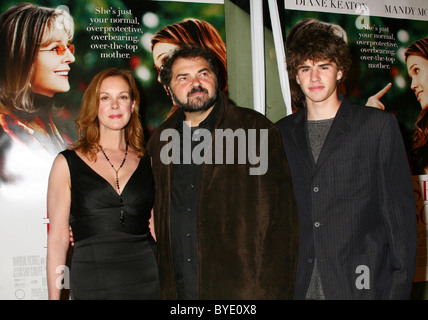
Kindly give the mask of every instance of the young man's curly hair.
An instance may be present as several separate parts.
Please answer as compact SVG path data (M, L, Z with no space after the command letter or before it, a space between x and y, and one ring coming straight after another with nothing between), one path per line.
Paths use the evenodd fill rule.
M289 74L290 84L294 92L298 88L299 94L303 95L296 81L296 77L299 65L308 59L316 62L323 60L336 63L338 69L343 71L343 77L337 82L340 83L344 81L352 62L349 48L346 42L346 33L341 27L328 23L323 22L313 19L304 19L295 24L290 31L287 38L286 47L287 47L286 54L287 70ZM302 97L296 98L301 100Z

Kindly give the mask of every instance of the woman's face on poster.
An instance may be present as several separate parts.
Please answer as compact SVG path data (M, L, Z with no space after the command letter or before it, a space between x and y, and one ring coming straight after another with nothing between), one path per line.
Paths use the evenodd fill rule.
M34 64L34 74L31 86L33 92L50 97L51 97L58 92L65 92L69 91L70 87L68 79L70 68L69 64L74 62L75 58L69 47L69 40L66 32L63 30L56 33L54 41L47 45L41 47Z
M414 55L410 55L407 59L407 67L409 76L411 80L411 88L414 92L418 101L421 105L421 108L424 109L428 107L428 60L423 57Z
M158 74L158 81L160 82L159 72L161 67L163 63L164 58L171 52L178 47L177 45L169 43L164 43L158 42L153 48L153 53L152 51L154 62L154 64L157 70Z

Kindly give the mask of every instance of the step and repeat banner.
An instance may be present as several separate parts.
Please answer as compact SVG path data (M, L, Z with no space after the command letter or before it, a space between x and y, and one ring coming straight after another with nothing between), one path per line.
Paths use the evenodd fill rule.
M168 50L186 42L201 43L214 48L221 59L226 60L224 40L225 36L224 1L191 1L87 0L29 1L35 7L19 6L28 1L6 1L0 2L0 13L4 22L1 27L0 110L0 299L47 299L46 267L47 235L49 228L49 215L46 209L47 181L54 157L77 137L74 122L84 90L97 72L112 67L131 70L140 87L141 97L141 119L146 130L146 137L166 118L172 107L170 98L158 80L157 71L162 62L161 58ZM68 37L72 34L73 55L55 47L55 43L43 49L53 52L33 52L39 40L43 43L49 35L54 42L64 34ZM47 7L60 12L53 25L48 25L38 7ZM49 30L53 35L47 32L41 36L42 30ZM54 33L57 26L62 33ZM159 46L151 46L154 39ZM152 50L156 55L156 62Z
M426 138L428 121L425 110L428 106L428 98L424 97L428 92L428 41L428 2L424 0L369 0L357 1L335 0L285 0L285 24L288 31L304 19L315 19L336 25L336 29L348 42L353 58L350 74L344 86L340 88L352 101L365 105L383 108L397 116L409 157L409 163L412 170L417 207L418 239L417 267L415 281L428 281L428 259L427 255L428 229L428 184L428 142ZM411 51L426 63L424 67L413 71L406 63L405 53L409 46ZM414 142L416 127L421 133L418 142Z

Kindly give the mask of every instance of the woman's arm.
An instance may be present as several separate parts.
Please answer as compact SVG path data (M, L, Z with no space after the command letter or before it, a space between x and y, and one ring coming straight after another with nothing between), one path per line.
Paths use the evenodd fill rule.
M149 221L149 226L150 232L154 240L156 241L156 237L154 224L153 209L151 211L151 217Z
M61 288L57 283L57 278L60 285L59 278L61 274L57 268L65 265L66 261L66 257L69 245L69 219L71 198L70 179L70 175L67 162L63 155L58 155L53 164L49 178L47 197L47 207L49 219L48 247L47 250L47 275L49 299L56 300L60 299Z

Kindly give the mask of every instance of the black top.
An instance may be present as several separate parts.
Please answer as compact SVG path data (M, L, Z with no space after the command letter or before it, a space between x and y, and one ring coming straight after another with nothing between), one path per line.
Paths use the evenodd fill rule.
M159 299L159 289L156 247L149 230L149 222L154 196L154 185L149 155L143 156L140 160L138 166L122 190L120 197L111 184L89 167L74 151L68 150L61 152L67 160L70 172L71 182L71 198L70 221L75 242L71 263L70 290L73 299ZM123 226L120 221L121 203L122 197L125 214L125 222Z
M174 164L171 192L170 227L178 299L197 299L198 295L197 285L198 265L197 261L198 257L197 252L197 214L201 175L201 165L194 162L195 159L185 152L184 144L189 143L192 153L196 146L203 142L200 131L202 128L212 132L215 126L217 111L218 107L215 106L206 119L200 123L198 127L189 128L183 118L178 121L176 128L180 134L180 164ZM186 130L191 133L192 141L183 142L186 136Z
M80 174L71 174L71 201L70 222L73 232L75 243L94 234L109 231L119 231L137 235L145 234L149 232L149 222L154 195L153 182L153 178L150 165L150 157L144 156L126 184L122 189L123 207L125 211L125 226L121 225L120 217L121 203L119 195L111 184L90 167L73 151L65 151L61 154L69 153L68 162L71 173L76 172ZM71 157L74 161L69 161Z

